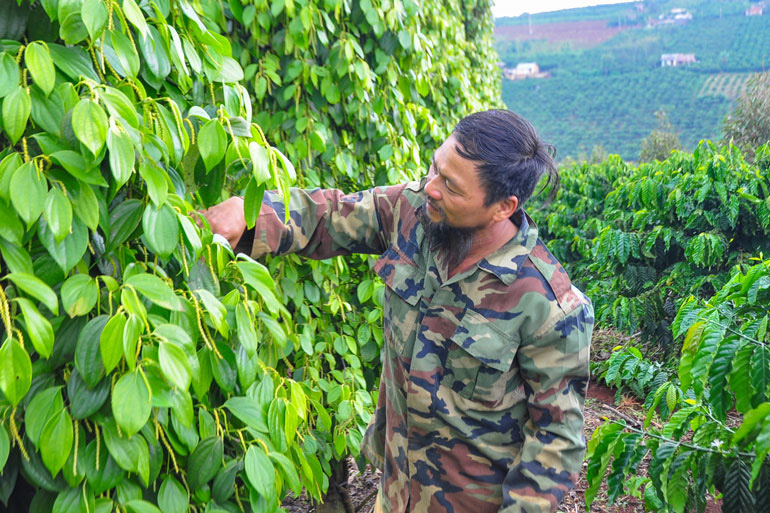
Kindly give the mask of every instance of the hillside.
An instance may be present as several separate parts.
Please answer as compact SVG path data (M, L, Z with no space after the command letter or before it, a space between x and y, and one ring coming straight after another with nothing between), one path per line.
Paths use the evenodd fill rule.
M521 62L536 62L549 78L503 81L503 99L508 107L531 119L545 137L557 146L560 158L585 156L597 145L630 161L638 158L641 141L657 124L654 112L664 108L685 149L691 149L702 139L721 138L721 122L752 73L762 71L770 60L770 16L766 8L763 16L745 16L750 2L652 2L648 1L568 10L496 20L496 46L502 61L510 68ZM661 68L661 54L694 54L696 62L685 66ZM680 19L674 20L672 9L679 8Z

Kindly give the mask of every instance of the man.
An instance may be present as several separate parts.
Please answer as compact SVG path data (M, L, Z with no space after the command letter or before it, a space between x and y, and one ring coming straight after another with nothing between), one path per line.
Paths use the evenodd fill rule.
M572 285L562 267L537 237L537 228L522 208L544 172L558 182L555 164L530 123L510 111L492 110L467 116L434 154L428 177L421 181L345 195L336 190L292 191L290 224L284 225L284 205L277 195L266 193L251 245L251 256L296 252L315 259L356 252L381 254L374 267L385 283L383 367L377 408L364 439L364 453L383 473L375 510L384 512L525 513L553 512L577 479L584 451L582 410L589 372L588 356L594 314L589 300ZM205 212L213 230L226 236L235 247L245 230L242 199L235 197Z

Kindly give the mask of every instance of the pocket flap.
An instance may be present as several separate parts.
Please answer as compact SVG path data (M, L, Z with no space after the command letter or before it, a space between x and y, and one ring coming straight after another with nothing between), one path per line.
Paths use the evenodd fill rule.
M395 247L391 246L375 263L373 267L376 273L382 278L386 285L402 299L413 307L421 298L424 287L425 272L421 269L410 259L397 250Z
M484 364L496 370L503 372L509 370L515 357L519 343L519 337L517 333L505 333L496 326L494 320L490 320L471 310L467 310L451 339L460 347Z

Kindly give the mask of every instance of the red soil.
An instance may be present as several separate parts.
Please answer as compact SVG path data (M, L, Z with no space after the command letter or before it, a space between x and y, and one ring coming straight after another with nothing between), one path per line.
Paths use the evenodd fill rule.
M546 40L552 43L571 42L575 48L589 48L597 45L611 38L628 27L607 27L608 20L594 20L591 21L561 22L537 25L533 24L531 28L527 25L509 26L499 26L495 28L494 33L495 38L500 41L511 40Z

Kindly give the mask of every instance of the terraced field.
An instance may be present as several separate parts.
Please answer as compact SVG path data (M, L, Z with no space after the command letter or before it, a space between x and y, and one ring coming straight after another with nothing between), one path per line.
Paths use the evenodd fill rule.
M753 73L718 73L712 75L707 78L698 92L698 97L711 96L723 96L732 101L738 97L744 92L746 85Z

